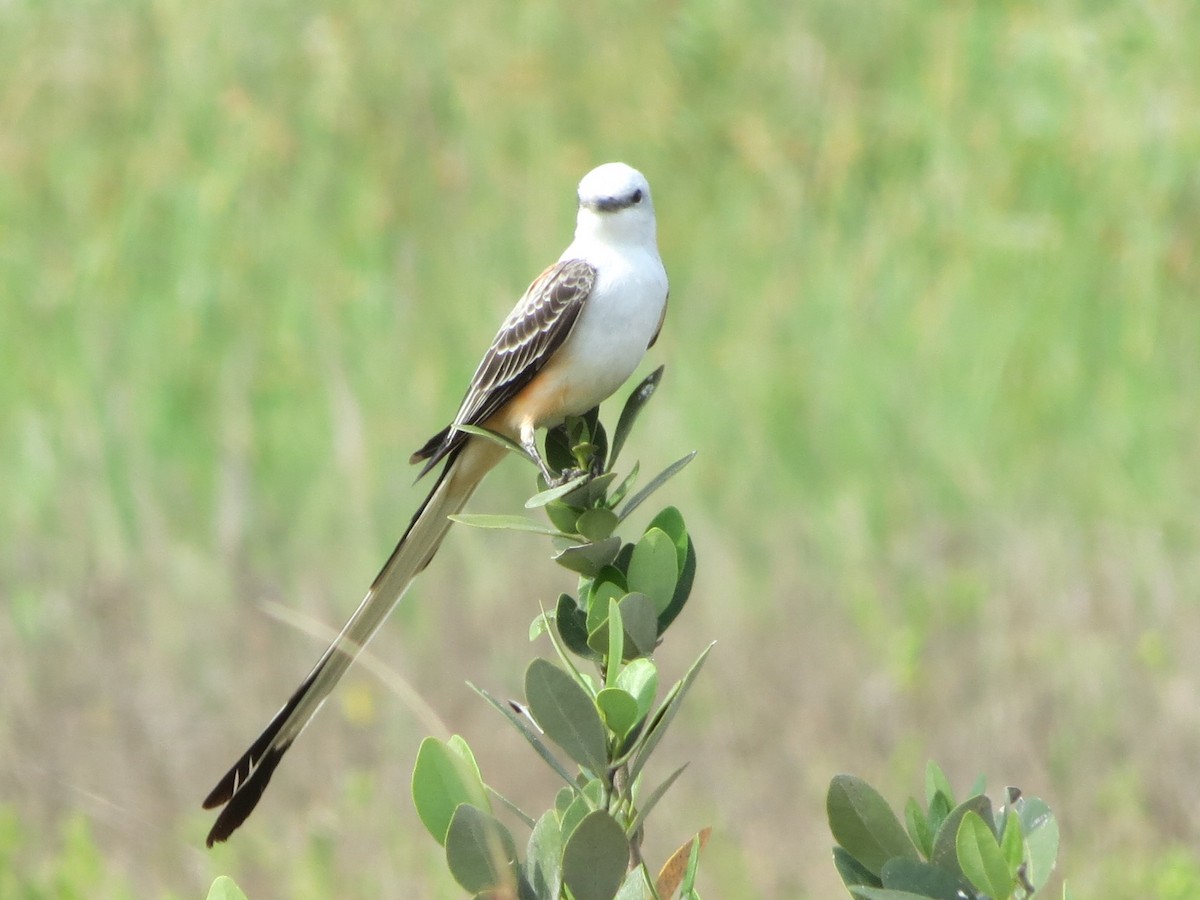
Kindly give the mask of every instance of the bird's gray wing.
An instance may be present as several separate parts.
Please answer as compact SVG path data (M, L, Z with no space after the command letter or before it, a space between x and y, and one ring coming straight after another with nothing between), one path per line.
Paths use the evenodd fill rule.
M462 425L482 425L531 381L568 337L594 287L597 273L595 267L581 259L568 259L549 267L532 283L504 322L478 367L453 422L432 438L410 458L410 462L426 461L419 474L423 475L460 447L469 435L457 429Z

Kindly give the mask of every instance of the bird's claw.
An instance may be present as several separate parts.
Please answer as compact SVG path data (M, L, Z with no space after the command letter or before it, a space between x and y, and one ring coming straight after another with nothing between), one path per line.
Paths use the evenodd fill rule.
M585 474L586 470L572 467L563 470L556 475L551 474L546 470L542 471L547 480L548 487L551 488L559 487Z

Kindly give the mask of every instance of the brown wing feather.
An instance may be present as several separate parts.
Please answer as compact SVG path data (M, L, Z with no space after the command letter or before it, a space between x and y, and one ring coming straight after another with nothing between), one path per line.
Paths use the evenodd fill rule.
M570 333L595 283L596 269L584 260L573 259L560 262L545 270L530 286L503 324L478 367L452 424L432 438L411 457L411 462L427 461L420 474L424 474L463 444L467 435L456 428L461 425L479 425L492 416L537 374Z

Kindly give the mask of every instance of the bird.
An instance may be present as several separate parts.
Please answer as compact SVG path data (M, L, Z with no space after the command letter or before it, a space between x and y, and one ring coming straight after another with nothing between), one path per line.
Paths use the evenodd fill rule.
M648 181L640 171L617 161L594 167L578 184L575 236L558 260L534 279L500 327L476 369L454 419L411 456L410 464L422 464L418 479L442 465L432 487L355 612L303 681L258 737L202 802L205 809L221 809L205 841L208 847L228 839L254 810L280 761L410 585L436 554L452 522L449 517L460 512L484 477L506 454L504 446L464 427L474 426L496 432L519 444L539 466L548 483L557 479L537 450L536 433L598 406L631 376L659 335L666 313L669 289L667 275L658 249L655 212Z

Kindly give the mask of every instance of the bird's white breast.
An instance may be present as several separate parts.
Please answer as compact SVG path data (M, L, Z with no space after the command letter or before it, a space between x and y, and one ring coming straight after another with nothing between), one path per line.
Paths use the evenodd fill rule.
M596 283L570 336L560 352L570 357L571 363L566 368L571 382L567 387L565 416L582 414L611 395L629 378L641 361L661 322L668 294L667 276L657 251L641 246L580 248L573 245L562 258L583 258L597 268Z

